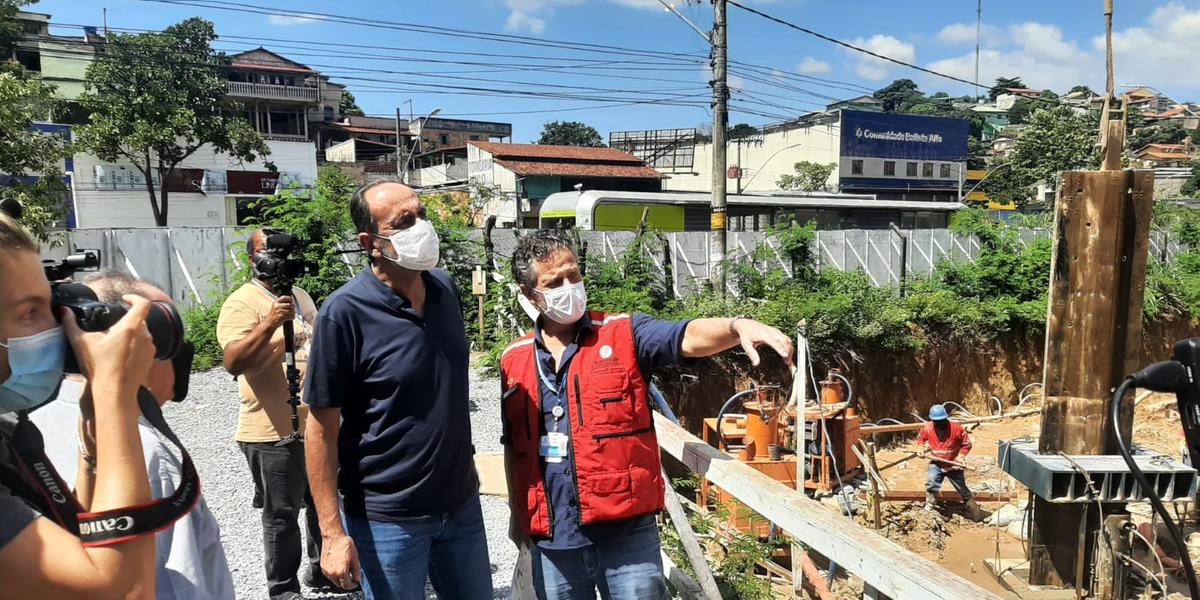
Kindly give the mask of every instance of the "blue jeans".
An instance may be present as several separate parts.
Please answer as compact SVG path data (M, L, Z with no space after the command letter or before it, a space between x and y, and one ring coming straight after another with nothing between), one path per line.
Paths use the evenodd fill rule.
M957 468L949 468L944 470L937 464L930 462L927 473L926 491L935 494L940 490L944 479L949 479L954 488L957 490L964 500L968 500L972 497L972 493L967 485L964 470Z
M594 600L597 589L604 600L658 600L668 598L663 574L657 525L654 520L648 518L646 524L635 527L626 535L572 550L552 550L539 548L535 545L532 549L533 578L538 600Z
M347 516L345 520L348 534L354 542L359 556L363 578L361 583L366 599L395 600L424 600L427 575L440 598L455 600L490 600L493 596L490 565L480 501L476 495L466 506L454 513L437 516L413 518L394 522L375 521Z

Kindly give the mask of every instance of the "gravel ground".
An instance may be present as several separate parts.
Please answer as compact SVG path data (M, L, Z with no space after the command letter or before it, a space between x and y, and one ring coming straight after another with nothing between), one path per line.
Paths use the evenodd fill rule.
M164 408L167 419L189 450L201 477L204 497L220 525L222 539L239 599L260 600L267 597L263 564L261 513L252 507L253 487L245 459L233 439L237 418L237 388L233 378L220 368L192 375L188 399L181 404L169 403ZM496 598L507 598L511 576L517 551L507 537L508 511L506 500L485 495L482 500ZM498 379L485 377L473 368L471 375L471 400L473 440L478 453L500 452L500 422L498 412ZM361 594L320 595L306 590L306 598L361 599ZM436 597L430 589L426 591L430 598Z

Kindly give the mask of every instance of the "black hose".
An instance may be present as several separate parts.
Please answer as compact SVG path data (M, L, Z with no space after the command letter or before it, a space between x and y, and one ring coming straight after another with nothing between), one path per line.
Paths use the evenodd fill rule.
M1122 381L1113 396L1110 414L1119 451L1127 466L1140 487L1144 490L1155 511L1160 515L1180 553L1180 559L1184 567L1191 598L1200 598L1200 586L1182 534L1154 489L1136 463L1122 436L1120 428L1120 408L1124 397L1135 383L1131 376Z
M854 404L855 398L854 388L849 379L841 373L834 371L830 371L830 375L841 380L845 384L847 391L846 408L849 409L854 408L856 411L858 407Z
M720 445L725 445L725 440L723 434L722 421L723 417L733 403L746 395L753 394L757 388L750 388L750 389L735 393L723 405L717 414L716 427L718 440Z

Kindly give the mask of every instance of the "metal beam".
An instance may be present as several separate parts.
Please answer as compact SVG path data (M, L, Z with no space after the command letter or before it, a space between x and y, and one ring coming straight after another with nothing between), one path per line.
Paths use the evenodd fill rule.
M947 571L942 567L859 525L830 511L819 503L730 457L656 413L655 422L660 448L693 471L720 487L813 550L827 557L877 590L896 600L958 599L999 600L998 596Z

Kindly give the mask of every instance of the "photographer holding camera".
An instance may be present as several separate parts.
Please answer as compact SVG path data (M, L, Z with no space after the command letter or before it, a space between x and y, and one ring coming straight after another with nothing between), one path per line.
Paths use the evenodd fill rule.
M218 341L224 350L224 367L239 380L241 406L235 438L247 459L255 485L255 508L261 508L268 592L273 599L300 599L300 585L297 576L303 554L298 518L301 507L307 505L307 568L304 574L306 586L327 590L331 585L320 570L320 536L316 511L312 506L305 469L303 445L293 417L303 419L304 414L290 404L291 397L299 393L299 381L305 367L311 330L317 314L315 303L305 291L290 284L293 269L289 269L287 254L298 245L294 237L257 229L247 241L247 251L255 278L231 293L221 308L217 326ZM289 382L286 355L285 325L290 323L294 333L295 383Z
M38 244L12 218L0 214L0 476L0 521L0 598L152 598L155 590L155 543L153 535L118 536L99 544L88 543L31 508L36 501L18 492L11 482L23 481L12 436L15 412L19 415L52 399L61 381L69 342L82 371L88 376L95 417L96 481L89 509L93 514L144 504L151 498L138 429L138 390L149 374L156 349L144 322L152 307L144 298L127 297L129 312L106 332L82 332L73 313L65 309L58 316L52 311L51 290L40 261ZM60 490L50 500L65 506L70 491ZM37 475L47 479L44 468Z
M218 522L201 497L187 514L169 527L156 532L156 600L235 600L234 586L221 540ZM84 507L90 503L95 484L94 460L95 442L93 432L94 416L84 412L84 406L90 406L88 395L77 385L69 385L64 381L56 400L28 416L42 433L46 455ZM156 432L155 428L144 415L138 424L153 499L172 497L185 482L183 461ZM172 359L155 360L141 393L151 395L156 408L169 401L180 402L186 399L194 352L191 343L185 342ZM170 296L150 283L138 280L119 270L111 269L89 274L83 284L95 293L99 302L117 304L127 295L141 296L151 301L174 305Z

